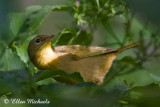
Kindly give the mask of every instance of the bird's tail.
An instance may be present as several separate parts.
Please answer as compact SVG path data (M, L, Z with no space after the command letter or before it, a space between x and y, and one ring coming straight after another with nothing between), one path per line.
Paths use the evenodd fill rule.
M135 47L136 46L141 44L141 42L135 42L137 43L133 43L128 45L121 48L117 49L118 53L124 52L123 51L128 49L131 48Z

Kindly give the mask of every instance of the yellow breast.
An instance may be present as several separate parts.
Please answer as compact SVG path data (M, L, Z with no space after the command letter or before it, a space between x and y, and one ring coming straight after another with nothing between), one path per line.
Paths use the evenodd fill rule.
M37 68L44 69L49 69L54 67L54 63L56 63L58 58L58 56L49 45L48 47L46 47L42 49L39 50L36 54L36 61L34 61L38 63L36 65L39 67Z

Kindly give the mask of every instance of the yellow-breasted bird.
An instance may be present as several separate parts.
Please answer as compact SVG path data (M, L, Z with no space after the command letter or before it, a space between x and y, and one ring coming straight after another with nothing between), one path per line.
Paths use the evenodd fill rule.
M106 74L109 70L111 66L113 61L117 56L120 53L129 48L131 48L140 44L139 42L131 44L122 48L117 49L113 49L102 47L83 46L77 45L69 45L52 47L51 44L52 39L54 36L55 35L50 36L44 35L38 35L29 43L28 50L28 54L30 59L37 68L42 70L44 69L53 70L57 69L58 70L62 70L69 73L78 72L79 72L85 82L93 82L97 84L102 84L105 76Z

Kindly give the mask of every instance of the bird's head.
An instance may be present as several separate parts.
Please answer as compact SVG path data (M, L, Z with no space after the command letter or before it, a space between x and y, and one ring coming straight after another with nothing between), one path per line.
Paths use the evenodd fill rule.
M51 43L52 39L54 36L54 35L49 36L45 35L39 35L37 36L30 41L28 48L28 54L30 59L33 60L36 54L37 53L39 53L37 52L48 47L51 47Z

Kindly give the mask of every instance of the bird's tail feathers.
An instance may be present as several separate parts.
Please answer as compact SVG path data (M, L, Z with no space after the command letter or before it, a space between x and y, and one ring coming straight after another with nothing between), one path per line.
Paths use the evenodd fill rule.
M141 42L137 42L130 44L121 48L118 49L118 53L124 52L123 51L128 49L131 48L135 47L136 46L141 44Z

